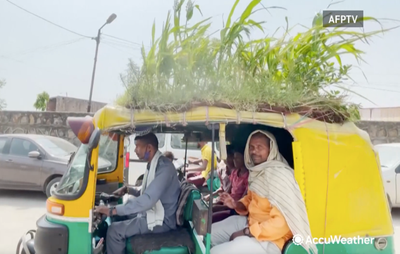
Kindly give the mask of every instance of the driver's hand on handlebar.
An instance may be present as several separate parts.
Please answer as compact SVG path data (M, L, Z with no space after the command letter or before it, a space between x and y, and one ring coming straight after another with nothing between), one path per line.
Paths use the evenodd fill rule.
M128 192L128 186L124 186L118 189L112 193L113 195L121 197L122 196Z
M94 212L97 213L108 215L109 215L109 208L107 206L101 205L99 206L95 206L94 208Z

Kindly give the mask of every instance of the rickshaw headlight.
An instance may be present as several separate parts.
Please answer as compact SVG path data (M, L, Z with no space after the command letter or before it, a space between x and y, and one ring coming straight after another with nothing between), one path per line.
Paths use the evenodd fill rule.
M46 207L48 212L52 214L59 215L64 215L64 205L48 200L46 202Z
M375 238L374 241L375 248L378 250L383 250L387 247L388 243L386 238L382 238L383 237L379 238Z

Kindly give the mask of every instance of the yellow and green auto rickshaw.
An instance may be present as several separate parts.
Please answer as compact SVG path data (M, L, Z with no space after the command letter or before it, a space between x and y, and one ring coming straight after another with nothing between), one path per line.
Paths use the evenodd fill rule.
M282 114L278 112L254 112L238 111L222 107L198 106L184 112L172 112L162 113L145 110L134 110L106 105L92 117L68 118L68 124L82 143L74 156L54 195L47 200L47 212L37 222L37 229L31 232L33 239L22 238L21 245L25 254L81 254L104 253L104 243L99 242L99 232L107 229L108 220L93 213L94 206L102 200L108 203L121 202L120 199L111 200L109 194L123 184L124 160L124 143L130 134L141 131L187 133L200 132L208 136L213 144L218 140L220 144L221 159L226 158L226 142L247 137L252 130L259 129L267 130L274 134L278 142L281 153L293 168L305 202L309 218L312 235L316 241L319 253L328 254L375 254L394 254L393 231L391 216L382 180L379 159L366 132L360 130L353 122L331 123L296 114ZM177 254L192 253L201 254L210 253L211 216L212 198L208 203L204 202L199 191L193 190L188 197L184 214L185 224L176 231L161 235L147 235L149 245L144 253L159 253ZM292 239L285 244L282 254L299 254L307 252L300 246L295 244ZM137 236L126 240L126 253L136 253ZM337 238L340 242L330 243L322 242L317 239ZM364 239L364 243L342 241L349 238ZM111 163L99 168L100 160ZM186 237L174 238L174 236L183 232ZM211 172L211 184L214 177L214 168ZM174 239L173 243L164 239Z

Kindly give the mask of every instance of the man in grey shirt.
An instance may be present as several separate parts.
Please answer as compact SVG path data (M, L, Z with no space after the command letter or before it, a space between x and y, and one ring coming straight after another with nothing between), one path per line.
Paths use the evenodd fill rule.
M176 213L178 206L178 201L181 190L180 185L174 165L169 159L162 155L159 156L155 171L154 179L150 180L149 185L146 185L146 179L143 180L143 186L146 190L142 193L136 189L125 187L116 191L120 194L128 192L136 197L128 200L125 204L118 205L109 209L105 206L95 207L95 211L108 215L126 217L126 220L111 223L108 228L106 240L107 253L112 254L125 254L126 239L135 235L153 233L161 233L176 229L177 222L176 219ZM155 134L151 133L142 136L136 136L135 141L135 152L140 160L148 162L147 167L147 171L149 171L152 160L159 153L158 148L158 140ZM162 204L164 212L164 218L162 224L151 227L148 225L147 212L157 205L159 200Z

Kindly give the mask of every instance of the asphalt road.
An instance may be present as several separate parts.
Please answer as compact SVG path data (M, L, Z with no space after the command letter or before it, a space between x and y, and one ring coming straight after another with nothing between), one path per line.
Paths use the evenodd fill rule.
M45 203L46 199L45 195L39 192L13 191L0 190L0 254L15 254L17 244L22 235L29 230L36 228L36 220L45 213ZM393 223L395 231L396 254L400 254L400 209L394 209L392 212Z

